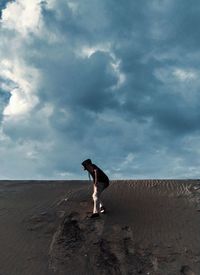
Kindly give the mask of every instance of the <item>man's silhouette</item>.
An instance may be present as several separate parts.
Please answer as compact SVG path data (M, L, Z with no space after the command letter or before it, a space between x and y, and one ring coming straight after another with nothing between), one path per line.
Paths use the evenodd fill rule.
M102 202L100 199L101 194L104 190L106 188L109 186L109 179L108 177L99 167L92 163L91 159L87 159L81 163L84 168L85 171L86 169L91 176L92 176L93 180L93 186L94 188L92 197L94 202L93 214L92 214L91 218L98 217L99 217L99 213L105 213L105 207L104 207Z

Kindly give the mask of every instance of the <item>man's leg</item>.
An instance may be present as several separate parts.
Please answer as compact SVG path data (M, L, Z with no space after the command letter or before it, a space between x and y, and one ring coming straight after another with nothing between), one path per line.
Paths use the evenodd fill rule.
M94 184L94 191L92 196L94 203L93 211L93 215L98 215L100 213L105 213L105 207L103 205L102 201L100 199L101 193L104 191L105 187L104 183L100 182L98 182L96 187Z
M98 193L99 205L99 209L100 213L105 213L105 208L101 199L100 198L102 194L102 193L105 189L105 184L102 182L98 182L97 187Z
M94 186L94 191L92 196L94 204L93 210L93 214L95 213L99 213L100 207L99 194L97 186Z

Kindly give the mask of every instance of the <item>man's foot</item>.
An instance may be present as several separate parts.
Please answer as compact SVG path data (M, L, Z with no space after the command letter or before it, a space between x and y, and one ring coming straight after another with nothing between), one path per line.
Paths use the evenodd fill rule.
M92 218L98 218L99 217L99 213L94 213L89 217Z
M100 213L105 214L106 212L106 210L104 206L103 206L101 207L100 208Z

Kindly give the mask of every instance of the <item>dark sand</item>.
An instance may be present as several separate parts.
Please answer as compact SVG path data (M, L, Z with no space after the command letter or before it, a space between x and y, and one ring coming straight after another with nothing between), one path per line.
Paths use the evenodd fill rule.
M148 180L132 181L112 181L111 185L104 191L103 198L108 213L95 220L90 220L88 216L92 209L92 185L87 181L0 181L0 275L15 275L92 274L96 275L111 274L141 274L168 275L185 274L189 275L200 274L200 180Z

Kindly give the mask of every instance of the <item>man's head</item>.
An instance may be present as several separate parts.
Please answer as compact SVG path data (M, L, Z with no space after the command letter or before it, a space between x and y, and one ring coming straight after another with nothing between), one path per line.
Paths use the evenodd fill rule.
M84 170L88 170L87 169L92 163L91 159L87 159L82 162L82 166L84 167Z

